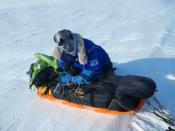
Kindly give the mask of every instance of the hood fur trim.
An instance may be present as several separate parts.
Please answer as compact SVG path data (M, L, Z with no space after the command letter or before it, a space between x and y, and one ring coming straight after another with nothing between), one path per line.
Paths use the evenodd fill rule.
M73 35L76 40L77 45L78 49L78 54L77 52L78 56L78 59L79 63L85 65L83 64L87 64L87 58L88 60L87 56L84 42L83 37L82 39L81 35L77 34L73 34Z

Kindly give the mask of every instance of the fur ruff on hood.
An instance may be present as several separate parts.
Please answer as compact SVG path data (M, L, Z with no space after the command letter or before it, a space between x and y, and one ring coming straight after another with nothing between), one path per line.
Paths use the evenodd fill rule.
M83 64L87 64L87 58L88 60L85 47L84 41L81 35L76 33L72 33L74 41L76 42L78 49L78 53L77 54L79 63L85 65ZM61 55L63 51L62 49L57 46L56 46L53 52L53 56L58 59L60 59Z

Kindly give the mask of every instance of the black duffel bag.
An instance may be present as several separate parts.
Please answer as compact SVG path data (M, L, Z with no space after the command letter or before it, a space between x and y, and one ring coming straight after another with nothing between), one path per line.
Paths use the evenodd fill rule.
M156 89L156 85L154 81L151 79L147 77L137 76L131 75L127 75L129 76L122 76L118 82L117 89L116 88L116 93L117 97L119 95L126 95L131 96L138 99L146 99L152 96L153 96L154 93Z

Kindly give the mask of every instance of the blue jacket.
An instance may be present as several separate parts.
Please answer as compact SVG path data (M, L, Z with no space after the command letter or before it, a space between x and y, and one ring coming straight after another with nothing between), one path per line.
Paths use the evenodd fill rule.
M70 78L71 80L62 80L65 82L69 82L69 81L77 83L89 83L98 79L105 68L110 64L111 64L111 61L108 55L103 48L95 44L91 41L87 39L84 39L84 41L87 57L88 57L87 64L83 65L78 62L80 61L76 60L74 63L74 66L79 68L81 70L81 74L78 76L74 77L74 79ZM63 59L62 56L59 60L59 66L63 68L64 68L64 62L66 62L66 59ZM70 73L69 76L67 76L66 75L66 79L70 76L71 77ZM72 81L73 80L75 81Z

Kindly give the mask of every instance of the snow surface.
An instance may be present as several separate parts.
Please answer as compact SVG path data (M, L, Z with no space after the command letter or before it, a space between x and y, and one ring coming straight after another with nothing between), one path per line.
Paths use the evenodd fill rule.
M82 110L68 107L64 105L40 99L33 92L28 89L28 77L26 73L31 63L36 60L33 55L36 51L51 55L54 45L52 38L54 33L61 29L66 28L79 33L83 36L92 40L107 50L114 64L118 69L116 74L123 75L130 74L141 75L150 77L156 81L158 88L157 97L170 113L175 114L175 94L175 29L175 0L169 0L90 0L86 1L80 0L20 0L8 0L1 1L0 8L0 73L0 131L42 131L40 130L49 131L109 131L164 131L168 126L153 115L143 110L134 116L128 116L124 115L118 116L105 115L86 110Z

